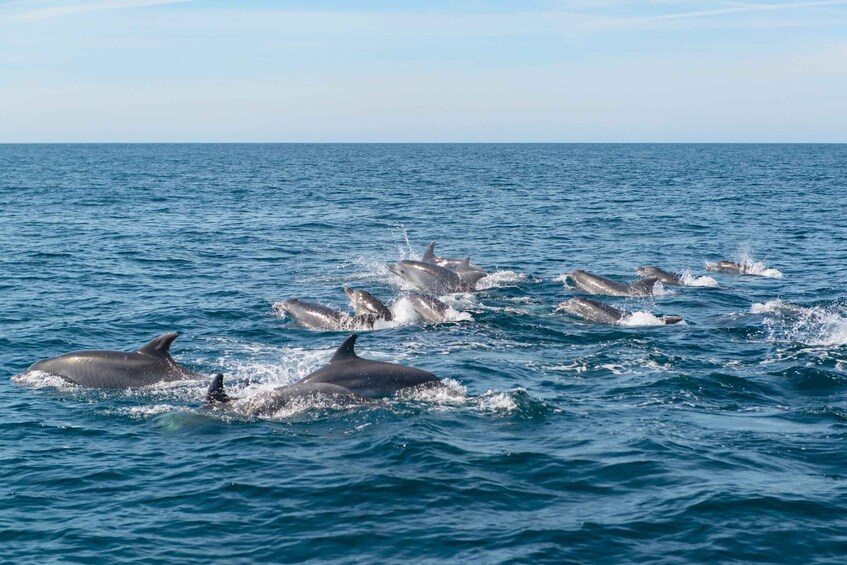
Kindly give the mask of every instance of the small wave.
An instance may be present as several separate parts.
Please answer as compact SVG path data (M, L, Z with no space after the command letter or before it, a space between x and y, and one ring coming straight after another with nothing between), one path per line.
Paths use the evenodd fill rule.
M705 287L714 288L719 286L717 280L709 276L696 276L686 270L682 272L681 281L684 286L695 287Z

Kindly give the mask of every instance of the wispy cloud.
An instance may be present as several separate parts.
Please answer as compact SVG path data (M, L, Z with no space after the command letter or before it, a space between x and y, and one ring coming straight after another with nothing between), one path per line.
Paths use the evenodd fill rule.
M807 9L821 7L847 5L847 0L823 0L817 1L778 3L746 3L720 8L682 12L627 18L612 18L595 21L590 25L599 26L610 26L657 22L671 20L706 18L761 12L769 12Z
M110 11L190 2L194 0L106 0L104 1L80 4L62 5L30 9L32 2L18 2L13 4L25 9L11 14L0 14L0 23L23 23L74 15Z

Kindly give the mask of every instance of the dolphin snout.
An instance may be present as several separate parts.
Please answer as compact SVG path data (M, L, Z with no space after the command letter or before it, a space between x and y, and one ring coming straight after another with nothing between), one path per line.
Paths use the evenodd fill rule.
M399 275L399 271L400 269L399 265L395 264L390 264L390 262L387 266L388 270L393 273Z
M353 291L352 289L348 287L344 287L343 290L348 297L348 298L352 299L353 297Z

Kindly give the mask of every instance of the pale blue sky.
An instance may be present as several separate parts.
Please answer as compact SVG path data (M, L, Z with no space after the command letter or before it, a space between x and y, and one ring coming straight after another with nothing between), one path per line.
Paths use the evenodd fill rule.
M761 1L611 0L507 1L305 1L249 2L142 0L0 0L0 142L183 141L428 141L847 142L847 1Z

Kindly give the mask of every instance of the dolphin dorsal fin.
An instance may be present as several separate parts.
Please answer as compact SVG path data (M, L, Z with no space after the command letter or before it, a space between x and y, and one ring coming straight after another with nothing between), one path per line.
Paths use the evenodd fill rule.
M169 349L173 341L179 336L179 332L169 332L161 335L155 338L145 345L137 350L138 353L159 356L169 356Z
M653 276L651 277L646 277L638 280L630 286L635 289L645 293L652 294L655 283L658 282L658 278Z
M355 352L354 348L357 337L358 337L356 333L347 338L345 341L336 351L328 363L330 363L349 360L358 358Z
M470 269L470 257L467 257L462 261L461 266L461 267Z
M426 262L433 262L436 258L434 251L435 243L437 242L433 241L429 243L423 254L422 260Z
M223 374L217 374L213 379L207 392L206 401L209 403L217 402L224 403L231 401L224 389L223 378L224 378Z

